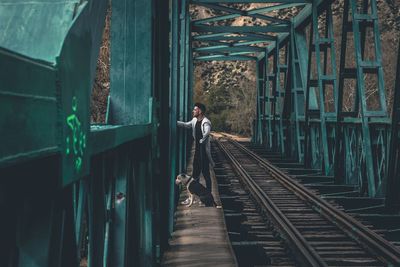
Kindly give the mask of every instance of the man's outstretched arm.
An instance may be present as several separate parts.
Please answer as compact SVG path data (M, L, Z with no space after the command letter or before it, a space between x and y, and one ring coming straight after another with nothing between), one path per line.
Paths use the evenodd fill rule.
M192 125L191 121L186 122L178 121L177 122L177 126L180 127L187 128L191 128L192 126Z

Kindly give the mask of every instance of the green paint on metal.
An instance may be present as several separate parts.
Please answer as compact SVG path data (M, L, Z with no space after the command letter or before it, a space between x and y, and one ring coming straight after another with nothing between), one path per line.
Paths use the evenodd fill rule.
M223 12L232 13L232 15L217 16L215 17L194 21L193 25L197 25L209 22L221 21L222 20L231 19L242 16L246 16L259 19L280 23L289 23L289 21L261 14L262 13L268 12L282 8L283 7L275 7L262 8L245 11L225 6L218 5L214 4L210 4L200 3L200 5L216 10L223 11ZM286 7L292 7L297 5L295 4L291 5L283 5Z
M336 66L333 27L332 13L330 5L321 10L317 10L317 3L315 2L312 9L312 17L309 47L306 102L306 107L305 150L305 166L317 169L323 169L325 175L332 175L333 173L336 148L336 140L335 136L336 127L329 127L326 120L329 120L336 125L337 112L338 108L338 93L336 79ZM325 23L324 29L320 29L319 24L319 19L323 19ZM312 66L316 69L316 77L313 77L311 72ZM319 118L319 123L310 123L311 119ZM320 31L323 31L323 36L320 35ZM332 73L327 73L329 69ZM331 101L333 105L328 105ZM331 85L331 91L328 90ZM317 94L320 98L317 100ZM318 101L317 105L313 104ZM313 54L315 58L313 62Z
M266 137L265 137L267 149L271 150L271 151L275 149L273 124L274 116L275 101L273 89L274 84L275 80L275 75L272 73L270 73L270 66L269 57L265 56L265 60L263 76L264 86L264 93L263 93L265 101L263 108L264 117L266 121L264 125L264 129ZM268 49L264 55L268 55Z
M201 61L211 61L216 60L216 61L220 60L224 61L231 60L241 60L246 61L250 60L254 60L258 59L256 57L246 56L242 56L230 55L226 56L220 55L211 55L207 56L199 56L194 58L194 60Z
M257 97L256 102L256 109L255 130L253 139L256 143L261 144L263 143L263 138L262 119L263 121L262 107L264 104L264 100L262 96L263 94L263 82L261 76L263 72L263 61L258 61L257 59L256 64L256 75L257 79L256 84Z
M275 37L269 35L263 34L259 34L243 33L239 36L232 36L231 33L218 33L214 34L209 34L197 35L192 37L193 41L200 41L204 42L211 41L261 41L274 41Z
M284 32L288 32L290 31L290 27L286 24L275 24L277 25L257 26L211 26L195 25L192 27L192 31L202 33L202 32L221 33L258 33L258 32L262 33L266 33L270 32L275 33Z
M305 84L307 68L306 58L304 61L304 58L307 50L305 37L305 33L303 29L296 29L292 28L290 44L290 80L291 100L293 105L290 116L291 148L290 154L298 159L299 162L304 162L304 114L305 92Z
M111 97L110 102L109 123L114 124L144 124L148 123L149 113L149 99L152 93L153 80L152 75L153 51L152 21L153 7L153 1L137 0L139 1L112 1L111 47L110 93Z
M340 64L338 118L339 122L349 117L360 116L361 120L360 128L357 132L357 146L362 149L362 153L358 158L355 175L360 176L359 183L362 192L367 194L373 197L381 194L381 185L384 179L379 172L380 156L373 152L373 144L380 136L375 134L371 135L373 131L370 121L371 116L383 119L387 117L387 112L384 87L383 76L380 41L377 16L377 8L375 0L363 1L361 8L357 7L357 1L353 0L345 0L342 28L342 33L341 56ZM379 107L372 111L367 104L367 95L365 85L365 74L374 73L377 77L377 88ZM344 156L353 152L346 150L339 151L340 147L353 150L354 146L343 147L338 144L336 146L336 162L335 175L339 181L343 177L348 177L354 174L354 168L348 168L341 158ZM344 84L345 79L356 80L355 100L351 112L343 112L342 107ZM348 38L348 33L352 33L354 44L356 64L356 68L346 68L346 50ZM364 60L364 53L366 41L366 27L372 27L374 37L367 43L374 43L375 52L375 58L371 61ZM348 135L350 130L344 129L337 130L339 140L353 138ZM371 25L366 24L369 20ZM352 134L355 130L350 131Z
M274 118L273 120L274 130L276 137L276 146L281 153L284 154L286 150L285 147L284 124L284 103L286 91L288 85L289 67L288 69L289 51L289 46L285 45L282 49L279 43L279 39L277 38L276 44L273 55L274 59L274 73L273 73L275 77L273 85L275 107L274 108ZM282 65L280 61L281 55L284 60ZM284 50L282 55L281 50Z
M169 134L169 142L170 146L169 153L170 164L169 183L169 200L168 211L169 209L168 218L168 226L169 234L172 234L174 226L175 196L175 185L174 180L179 170L177 169L178 163L177 149L178 145L177 134L177 129L176 122L178 118L177 113L179 103L178 102L178 95L179 77L178 75L179 63L179 9L178 0L172 0L171 15L171 42L170 59L171 63L170 74L170 89L169 100L170 106L169 119L170 123Z
M56 59L60 52L65 37L71 25L74 18L75 9L79 6L81 1L75 0L70 0L54 2L41 0L37 1L20 0L16 1L6 1L2 0L0 3L0 16L2 19L0 26L0 46L7 49L34 59L48 62L55 66Z
M222 45L218 46L213 46L196 48L195 47L194 52L206 52L210 53L219 52L226 52L228 53L234 51L238 51L257 52L262 52L264 49L260 47L244 46L236 46L236 47L232 45Z
M242 16L243 16L243 14L251 15L261 13L265 13L270 12L281 9L303 6L305 4L301 3L289 3L287 4L280 4L267 7L259 8L251 10L245 11L246 12L241 11L241 13L230 14L226 15L217 16L209 18L204 19L194 20L193 23L194 25L203 24L209 22L214 22L219 21L236 18Z
M32 60L28 58L0 48L0 135L2 140L0 146L0 166L8 166L22 160L29 160L34 158L46 156L54 154L59 150L58 146L59 142L57 138L58 126L57 119L57 100L55 91L56 75L56 70L45 63ZM47 129L45 132L41 129Z
M86 135L82 128L81 122L77 115L78 102L75 96L72 99L72 109L73 113L67 116L66 122L70 131L68 136L66 138L66 155L71 155L73 158L76 173L80 171L82 166L82 160L85 148L86 148Z

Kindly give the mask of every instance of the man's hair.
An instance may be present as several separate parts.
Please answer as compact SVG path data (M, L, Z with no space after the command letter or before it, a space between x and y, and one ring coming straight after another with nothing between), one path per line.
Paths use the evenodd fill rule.
M204 104L198 102L193 105L196 106L201 110L203 114L206 112L206 108Z

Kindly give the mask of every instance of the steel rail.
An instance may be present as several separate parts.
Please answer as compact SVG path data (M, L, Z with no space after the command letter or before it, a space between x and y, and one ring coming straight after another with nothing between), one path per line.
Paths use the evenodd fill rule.
M279 182L298 196L309 203L311 206L323 216L335 224L359 244L366 249L380 260L390 266L399 266L400 262L400 250L388 241L374 232L352 217L346 214L346 213L335 208L326 201L318 196L290 177L281 170L249 149L240 144L236 141L229 137L224 137L241 150L257 161L260 165L269 170L272 176Z
M243 180L253 195L258 201L266 212L271 216L272 220L275 221L285 237L288 239L289 245L292 249L297 251L301 259L299 259L306 267L323 267L327 265L314 249L308 243L302 235L287 218L259 186L255 182L243 168L241 165L221 142L218 140L216 142L232 164L233 168Z

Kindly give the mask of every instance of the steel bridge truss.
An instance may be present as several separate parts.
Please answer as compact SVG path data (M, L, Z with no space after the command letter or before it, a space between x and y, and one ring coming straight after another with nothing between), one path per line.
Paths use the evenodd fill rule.
M361 194L374 197L393 194L393 200L388 200L388 206L399 202L395 192L399 191L397 172L397 161L393 159L397 150L398 115L395 101L392 127L387 113L376 0L346 0L344 6L340 47L335 47L332 8L332 2L327 0L298 1L244 1L180 0L181 10L186 10L183 14L187 14L190 5L198 5L210 10L215 14L203 19L193 19L184 27L190 27L190 46L184 51L185 55L197 61L212 61L235 60L252 61L256 63L257 89L257 114L253 131L253 141L264 145L266 149L281 152L284 156L304 163L305 167L319 169L325 175L334 176L336 183L357 184ZM232 26L231 22L238 17L247 17L256 22L253 26ZM287 11L297 9L298 13L290 18L283 19L276 17L274 13ZM262 7L247 9L236 4L265 3ZM340 50L340 65L337 64L336 50ZM366 42L374 51L367 53ZM187 16L180 15L182 20L188 20ZM400 89L397 82L396 92ZM394 190L393 184L398 185ZM352 103L347 103L350 98Z

